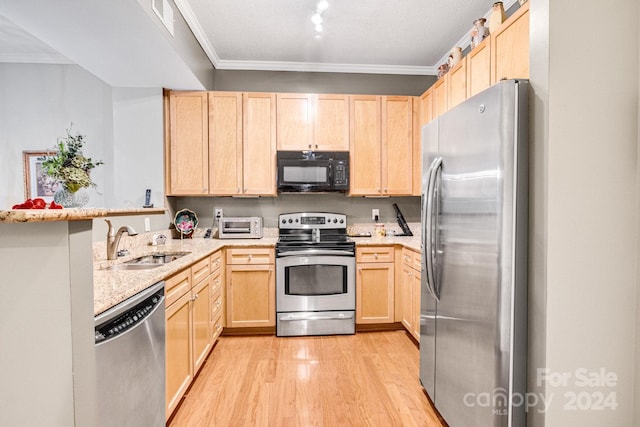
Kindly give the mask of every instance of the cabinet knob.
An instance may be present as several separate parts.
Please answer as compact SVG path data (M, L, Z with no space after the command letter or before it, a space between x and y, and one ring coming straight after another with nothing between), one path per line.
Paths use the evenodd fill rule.
M248 189L246 186L244 189L245 194L247 192L248 190Z
M253 259L252 258L252 254L249 254L248 257L249 260Z
M201 191L204 193L208 192L207 191L207 188L205 188Z
M236 191L238 194L241 192L239 186Z
M377 259L378 259L378 254L376 253L374 253L374 258Z

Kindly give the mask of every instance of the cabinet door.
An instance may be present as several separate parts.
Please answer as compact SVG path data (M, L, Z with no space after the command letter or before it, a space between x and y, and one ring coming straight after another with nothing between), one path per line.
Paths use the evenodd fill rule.
M312 95L302 94L276 94L277 104L277 150L309 150L314 148L312 144L313 132L313 112L312 105L313 99Z
M420 128L429 122L434 118L433 105L433 87L429 87L420 97L420 108L419 106L420 116L419 114L420 119L419 126Z
M209 193L213 195L237 195L242 186L242 94L238 92L209 92L208 96L209 110Z
M484 38L486 39L470 52L467 56L467 97L470 97L491 86L491 57L490 55L491 47L490 38Z
M349 151L349 99L347 95L318 94L314 96L315 100L314 104L313 147L314 150L336 151Z
M211 297L210 293L211 289L212 277L211 275L193 288L192 293L192 326L193 330L192 334L193 338L194 372L197 372L205 360L211 348L212 323L211 320Z
M413 270L412 294L413 302L412 319L412 327L410 331L415 339L419 342L420 340L420 320L421 298L421 274L419 271Z
M350 97L350 195L380 195L381 181L381 97L360 95Z
M491 41L492 71L492 85L503 79L522 78L529 78L529 4L526 3L515 12L495 33L490 36Z
M275 326L275 281L273 264L268 265L228 265L226 270L227 286L226 300L227 304L227 327L254 327Z
M413 176L412 172L413 164L413 102L411 97L403 96L383 96L382 101L382 184L382 195L411 195L413 190Z
M356 296L356 323L360 324L375 323L394 323L394 263L362 263L357 265Z
M167 420L175 408L191 382L193 377L192 352L191 303L191 292L184 295L166 309L166 416Z
M406 265L402 265L402 279L400 284L401 290L400 289L401 307L402 312L401 314L402 324L408 332L412 333L414 328L413 321L414 323L414 297L413 293L414 279L414 273L412 269Z
M243 179L242 194L249 195L276 195L276 133L275 94L265 93L244 93L243 98Z
M435 82L433 86L433 109L434 117L438 117L447 111L448 107L447 94L447 75L446 75Z
M421 101L419 97L413 97L413 152L412 157L413 161L412 172L413 177L412 190L412 195L417 196L421 196L422 161L421 124L420 126L421 116L420 118L421 110L420 105Z
M167 195L202 195L208 193L208 109L207 92L169 92L169 134L167 162L167 174L169 178L168 182Z
M467 93L467 69L466 71L467 63L467 58L465 57L448 72L449 79L448 90L448 109L452 108L466 99Z

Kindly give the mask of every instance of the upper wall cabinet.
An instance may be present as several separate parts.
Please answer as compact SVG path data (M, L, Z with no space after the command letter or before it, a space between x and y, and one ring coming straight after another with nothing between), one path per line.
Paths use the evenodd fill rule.
M495 33L491 35L491 75L492 85L503 79L522 78L529 78L529 3L527 2L510 17Z
M263 195L276 196L276 95L271 93L243 93L243 154L242 158L243 172L243 182L242 191L244 195Z
M209 169L210 194L222 196L275 196L275 94L266 93L209 92L209 150L210 154Z
M529 2L522 6L511 16L492 34L476 47L445 75L439 79L421 96L420 109L420 127L466 99L476 94L503 79L524 78L529 78Z
M208 143L209 139L208 126L208 105L206 92L169 92L168 101L167 136L165 146L166 153L165 160L166 191L167 195L201 195L208 194Z
M242 193L243 185L243 100L242 93L236 92L209 92L208 98L209 104L209 179L210 193L216 195L236 195Z
M347 151L349 147L349 97L345 95L315 94L277 94L277 150L311 150L334 151Z
M413 98L404 96L377 96L355 95L351 97L350 106L351 129L350 136L350 196L372 196L411 195L413 191Z
M275 196L275 152L276 135L275 94L264 93L216 92L170 92L168 98L167 140L166 144L167 156L166 174L167 178L167 195Z

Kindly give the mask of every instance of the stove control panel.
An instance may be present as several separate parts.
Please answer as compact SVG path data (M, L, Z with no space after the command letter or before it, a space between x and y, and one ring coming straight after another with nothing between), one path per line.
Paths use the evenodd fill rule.
M279 215L279 229L333 229L342 228L346 229L346 214L309 212L308 212L306 213L289 213Z

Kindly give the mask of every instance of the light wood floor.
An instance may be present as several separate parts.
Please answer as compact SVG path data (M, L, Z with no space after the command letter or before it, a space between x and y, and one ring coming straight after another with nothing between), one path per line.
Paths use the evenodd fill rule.
M419 382L419 351L404 331L360 332L355 335L343 336L280 338L273 336L221 337L170 423L169 427L232 426L374 426L441 426Z

